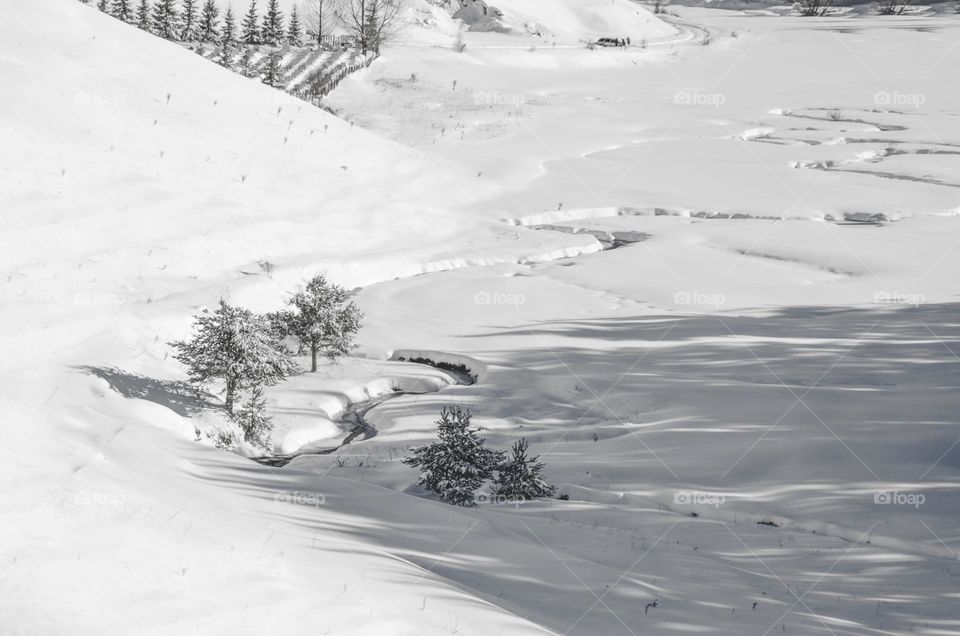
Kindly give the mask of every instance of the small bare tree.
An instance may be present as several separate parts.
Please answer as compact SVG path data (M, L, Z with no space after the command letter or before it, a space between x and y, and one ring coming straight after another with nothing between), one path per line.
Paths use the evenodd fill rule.
M653 14L662 14L666 12L666 8L669 4L670 0L653 0L652 7L653 5Z
M358 42L364 55L369 52L379 53L381 46L396 36L403 26L404 0L344 0L345 6L341 14L341 19L344 27Z
M799 0L794 4L795 8L802 16L813 17L821 17L825 15L833 5L833 0Z
M335 21L341 10L342 0L304 0L301 5L300 14L304 25L308 43L314 43L319 46L331 35Z
M879 15L901 15L908 7L912 5L912 0L877 0L877 7Z

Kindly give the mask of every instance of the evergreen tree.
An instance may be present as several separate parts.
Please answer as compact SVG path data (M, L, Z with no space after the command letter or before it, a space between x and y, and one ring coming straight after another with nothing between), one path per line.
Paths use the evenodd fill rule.
M279 0L268 0L267 9L263 22L261 33L262 42L269 45L276 46L280 44L285 38L283 20L283 15L279 8Z
M153 8L152 29L155 34L166 39L175 40L179 32L179 17L175 4L175 0L156 0Z
M403 463L420 468L419 483L440 496L441 500L455 505L466 506L475 506L474 496L485 480L489 479L498 465L503 461L504 453L484 448L485 440L478 435L480 429L470 428L471 414L469 410L455 405L443 409L438 422L438 441L426 446L411 449L412 455L403 459Z
M251 390L247 400L242 403L234 419L243 432L245 441L264 449L269 449L269 436L273 427L272 418L266 415L266 401L263 395L263 385L255 385Z
M262 82L273 87L279 87L282 83L282 76L281 63L283 55L278 51L274 51L269 54L261 76ZM314 372L316 369L316 358L314 354L312 369Z
M245 48L239 63L239 70L242 75L246 77L252 77L253 75L252 61L253 53L251 49Z
M248 310L231 306L221 299L218 311L205 313L195 317L194 334L190 340L171 343L176 352L175 359L187 366L190 381L202 387L214 380L222 380L225 385L225 408L229 414L233 414L235 398L238 392L253 387L273 384L294 373L297 368L291 354L284 346L281 335L275 331L267 319Z
M240 37L241 42L248 45L259 44L261 36L258 25L258 18L256 6L256 0L252 0L247 13L244 18L242 25L242 31Z
M109 0L98 0L97 7L101 12L108 13L109 7Z
M201 41L208 42L217 42L219 35L219 28L218 24L219 16L219 9L214 0L205 0L201 13L199 25L199 37Z
M221 41L226 46L233 45L236 41L236 30L235 19L232 7L228 5L225 15Z
M183 0L180 15L180 22L181 30L180 37L181 41L188 42L199 40L198 0Z
M291 12L287 38L288 43L292 46L299 47L303 45L302 30L296 5L294 5Z
M323 275L317 275L307 283L304 290L293 295L288 302L291 309L274 316L285 328L286 333L297 338L303 348L309 348L311 355L311 371L317 371L317 357L322 351L330 360L348 354L352 347L353 339L359 329L363 315L358 308L350 299L350 293L341 286L328 282ZM276 58L278 67L274 74L279 75L279 54L274 54L270 60ZM279 76L271 82L265 78L264 82L273 85L279 84Z
M224 43L221 48L220 53L217 59L218 64L228 69L232 70L233 66L232 55L232 48Z
M150 11L148 3L148 0L140 0L138 7L136 18L136 23L137 27L145 31L151 31L151 25Z
M539 455L532 458L527 457L528 443L525 439L520 439L512 446L512 456L511 460L502 464L498 469L498 473L493 483L493 493L497 498L514 501L535 499L552 496L557 490L542 479L541 473L545 466L539 459Z
M112 16L124 22L130 23L133 19L133 10L131 4L131 0L113 0L111 11Z

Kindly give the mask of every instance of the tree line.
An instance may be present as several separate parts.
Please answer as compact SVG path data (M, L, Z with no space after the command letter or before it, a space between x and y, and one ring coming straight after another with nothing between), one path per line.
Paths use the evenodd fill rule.
M293 5L288 21L277 0L267 0L265 13L261 16L256 0L252 0L243 16L237 16L230 4L223 12L214 0L96 0L97 8L119 20L169 40L184 42L208 42L223 46L249 45L286 46L321 45L336 27L354 40L364 53L379 53L381 46L396 34L402 24L403 0L306 0L300 5ZM79 0L90 5L94 0Z

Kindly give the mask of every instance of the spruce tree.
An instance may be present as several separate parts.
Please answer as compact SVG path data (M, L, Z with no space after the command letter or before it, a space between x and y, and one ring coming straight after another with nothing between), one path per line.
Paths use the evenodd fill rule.
M152 25L152 29L155 34L166 39L175 40L179 33L179 18L175 3L175 0L156 0L153 8Z
M242 404L233 419L240 427L243 432L245 441L263 449L269 449L269 436L273 427L272 418L266 415L266 401L263 394L263 385L255 385L251 390L248 397Z
M253 70L252 63L253 53L251 49L245 48L243 54L239 62L239 70L242 75L246 77L253 77Z
M131 4L131 0L114 0L111 9L111 15L116 18L124 22L130 23L133 19L133 10Z
M217 42L219 35L219 9L214 0L205 0L201 13L199 25L199 37L202 42Z
M245 44L252 45L261 43L261 36L258 24L258 17L256 5L256 0L252 0L247 13L244 18L242 25L242 31L240 37L241 42Z
M291 12L290 21L288 29L287 38L288 43L292 46L299 47L303 45L302 30L296 5L294 5Z
M279 45L285 38L283 20L283 15L279 7L279 0L268 0L267 9L263 22L261 33L261 39L263 43L274 46Z
M147 31L151 31L151 26L152 26L149 7L148 0L140 0L137 11L136 18L136 26L142 30Z
M224 46L228 46L233 45L236 41L236 30L235 19L232 6L228 6L225 14L221 41Z
M358 331L363 315L351 299L351 295L345 288L327 281L323 275L317 275L308 282L303 290L293 295L287 303L291 309L274 316L285 328L286 333L295 337L304 349L309 349L311 354L311 371L317 371L317 353L322 353L332 360L349 353L353 346L353 339ZM265 77L264 82L273 85L279 84L279 77L274 77L269 82ZM275 54L270 59L276 58L279 66L279 55ZM279 75L278 67L273 74Z
M182 7L180 13L180 24L181 28L180 39L185 42L191 42L199 39L198 0L182 0Z
M264 65L261 77L262 82L273 87L279 87L282 83L282 73L281 69L282 53L278 51L273 51L268 56L266 64ZM314 356L312 370L316 371L316 357Z
M233 66L232 55L232 48L224 43L221 47L219 54L216 61L219 65L232 70Z
M296 372L297 368L292 356L283 343L281 334L277 333L266 318L241 308L231 306L221 299L218 310L195 316L194 333L190 340L170 343L177 352L174 358L187 366L190 382L202 387L217 379L223 381L225 386L225 409L233 416L235 399L238 392L258 386L273 384Z
M511 459L499 466L497 476L494 480L492 490L495 497L501 500L511 501L528 500L552 496L557 489L544 481L541 475L545 465L539 461L539 456L529 458L527 454L528 446L526 439L521 439L513 444Z
M105 13L109 13L109 0L98 0L97 5L98 10Z
M493 473L497 466L503 461L504 453L484 448L485 440L478 435L480 429L470 427L472 413L467 409L455 405L442 409L438 422L438 440L430 445L411 449L412 455L403 459L403 463L420 469L419 483L438 495L443 501L460 506L475 506L475 493Z

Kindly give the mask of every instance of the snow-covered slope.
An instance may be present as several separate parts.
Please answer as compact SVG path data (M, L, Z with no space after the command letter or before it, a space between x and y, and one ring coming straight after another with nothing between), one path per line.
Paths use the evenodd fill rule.
M285 489L286 474L260 493L221 481L222 471L248 466L247 460L195 444L189 404L166 379L180 372L167 358L166 341L186 334L190 314L222 295L269 307L302 280L304 267L330 270L345 285L386 279L449 259L450 236L475 236L477 246L497 237L454 213L457 202L487 190L473 178L371 134L102 14L74 0L19 2L0 25L0 74L6 87L0 105L0 273L0 388L5 440L0 455L0 492L3 500L0 632L9 633L262 633L281 623L292 633L447 633L452 621L467 621L474 633L539 633L539 629L454 589L421 569L330 529L350 525L304 519ZM518 258L571 243L531 235L510 245ZM413 580L431 600L426 608L418 597L389 610ZM169 409L111 391L110 380L128 396L170 396Z

